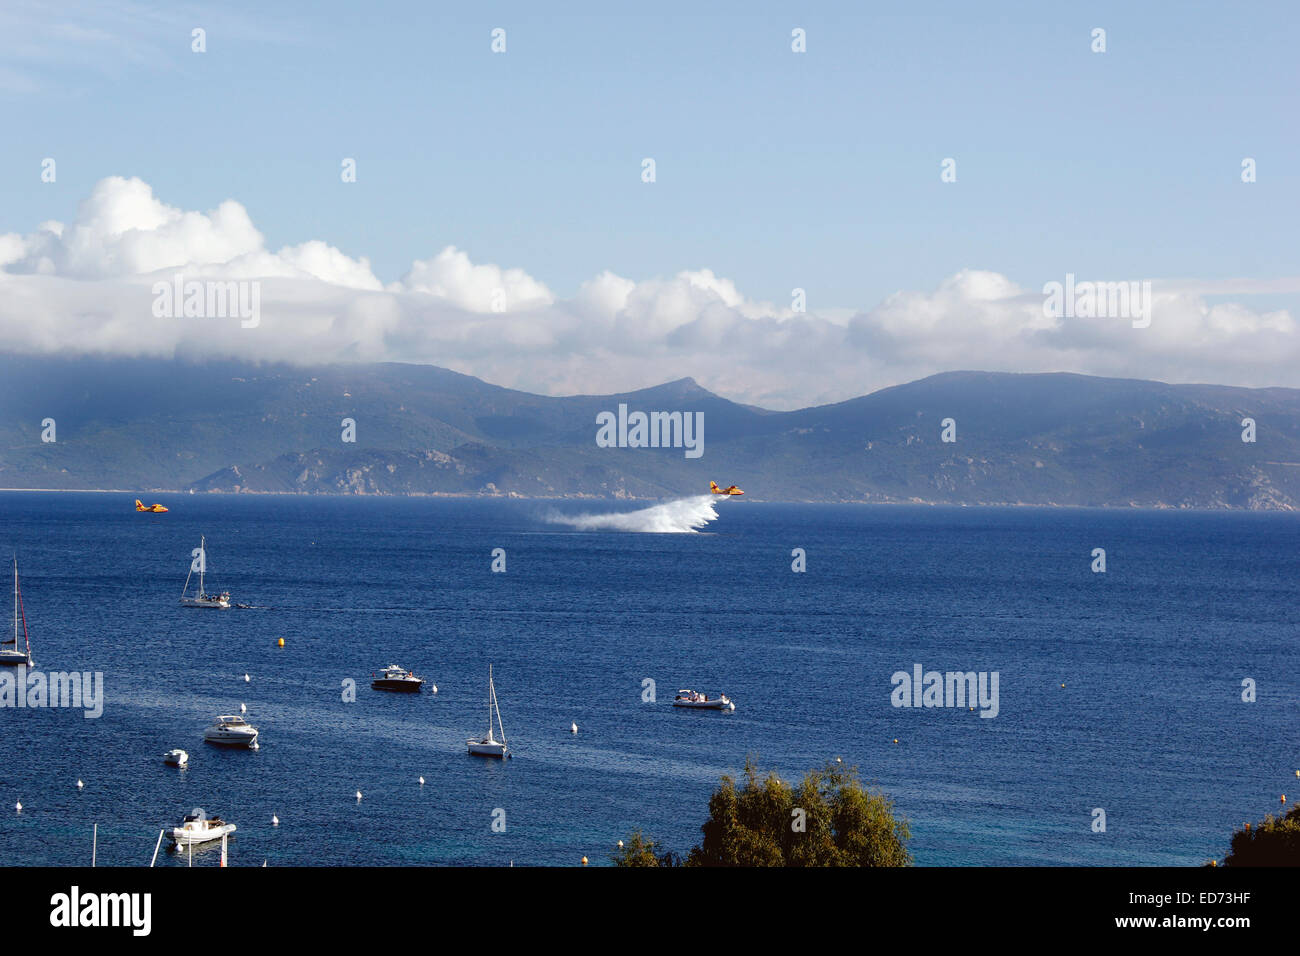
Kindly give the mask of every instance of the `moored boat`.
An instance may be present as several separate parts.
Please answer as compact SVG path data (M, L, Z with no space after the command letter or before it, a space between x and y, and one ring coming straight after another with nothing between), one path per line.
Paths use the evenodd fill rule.
M491 664L489 670L488 721L486 734L476 739L467 740L468 754L501 758L507 756L508 748L501 720L494 684ZM493 719L495 713L496 725L500 729L501 739L497 740L494 734Z
M171 838L174 847L191 846L222 839L236 830L236 825L226 823L218 817L208 818L202 808L197 808L185 816L181 825L172 829Z
M395 664L391 664L383 671L382 675L373 679L371 685L373 689L403 692L419 692L425 681L405 668Z
M32 656L19 583L16 557L13 562L14 572L14 622L13 637L0 644L0 665L17 666L32 666ZM19 638L19 625L21 619L22 641L21 645Z
M239 747L254 749L258 748L258 731L238 715L225 715L216 717L216 722L205 731L204 739L209 743L226 746Z
M206 558L206 550L205 537L201 536L200 548L193 552L193 559L180 600L181 606L193 608L226 609L231 607L230 593L226 591L210 594L206 591L204 581ZM199 574L198 588L195 595L189 597L188 586L195 569Z
M701 694L689 689L680 689L673 702L673 706L692 709L735 710L735 704L723 693L711 699L707 694Z

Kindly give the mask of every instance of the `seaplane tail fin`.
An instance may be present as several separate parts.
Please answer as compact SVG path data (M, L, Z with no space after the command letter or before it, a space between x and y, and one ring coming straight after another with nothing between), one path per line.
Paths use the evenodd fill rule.
M135 507L138 512L142 512L147 510L140 499L135 499Z
M710 491L716 493L720 493L719 487L715 481L710 481Z

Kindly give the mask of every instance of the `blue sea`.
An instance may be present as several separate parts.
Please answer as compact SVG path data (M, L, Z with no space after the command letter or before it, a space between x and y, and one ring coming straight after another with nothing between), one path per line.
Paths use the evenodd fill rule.
M749 756L788 780L838 757L890 796L910 824L917 865L1196 865L1224 854L1232 828L1278 809L1282 792L1298 797L1300 516L1280 514L781 504L700 498L668 503L168 495L169 514L135 514L132 494L0 494L0 558L16 554L37 670L103 672L106 698L98 720L68 709L0 708L0 864L88 865L97 823L99 865L148 866L159 832L196 806L236 824L230 865L576 865L584 855L596 866L636 827L680 853L697 843L711 790ZM891 674L928 670L999 673L999 713L992 720L966 708L894 708ZM201 533L207 537L208 582L252 609L184 610L177 601ZM514 758L503 762L467 756L465 740L485 729L489 662ZM258 752L218 750L202 742L206 725L243 704L262 737ZM437 685L437 694L399 695L370 690L371 673L400 663ZM730 695L735 712L687 712L670 706L678 687ZM185 771L163 766L161 754L178 746L192 755ZM1106 549L1106 573L1091 571L1093 548ZM215 865L216 848L196 852L192 865ZM805 550L806 572L791 571L794 548ZM505 550L505 573L491 571L496 548ZM1245 678L1256 682L1256 701L1242 701ZM1094 832L1094 808L1105 810L1106 831ZM8 585L0 609L13 628ZM158 865L188 864L163 850Z

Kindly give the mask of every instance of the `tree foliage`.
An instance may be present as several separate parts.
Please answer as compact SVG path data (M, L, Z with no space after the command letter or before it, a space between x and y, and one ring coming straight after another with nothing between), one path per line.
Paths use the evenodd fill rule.
M671 851L660 854L656 853L658 844L645 838L638 828L617 852L611 856L617 866L632 867L645 867L676 866L678 861L676 857Z
M709 816L701 828L703 839L681 863L686 866L901 866L912 863L906 844L911 835L906 820L895 817L893 803L880 792L870 790L859 781L856 769L828 763L824 769L811 771L796 786L779 778L774 771L761 778L752 760L747 759L739 780L726 774L709 801ZM656 855L655 846L637 831L622 851L612 857L620 866L655 866L676 863L671 854Z
M1248 825L1232 834L1229 852L1223 863L1229 866L1300 866L1300 806L1293 806L1291 810L1281 817L1267 816L1264 822L1253 826Z

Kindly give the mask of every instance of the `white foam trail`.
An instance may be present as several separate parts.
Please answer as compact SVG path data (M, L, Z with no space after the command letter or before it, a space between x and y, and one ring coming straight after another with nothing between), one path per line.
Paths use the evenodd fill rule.
M716 508L718 496L706 494L676 500L629 512L591 513L568 515L553 512L545 519L552 523L567 524L580 530L611 530L648 533L694 533L719 517Z

